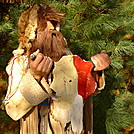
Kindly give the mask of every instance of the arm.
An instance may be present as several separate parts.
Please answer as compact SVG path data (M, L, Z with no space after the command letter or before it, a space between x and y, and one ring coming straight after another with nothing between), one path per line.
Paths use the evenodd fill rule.
M97 54L91 57L91 59L94 65L94 69L92 71L93 76L95 80L97 83L97 89L95 93L99 92L99 90L101 90L104 88L105 84L104 73L104 69L108 68L111 63L109 55L105 52L107 51L102 50L100 54Z
M108 68L111 63L110 58L108 55L108 53L107 55L105 50L102 50L100 54L97 54L91 57L91 59L95 66L94 69L94 71L101 71L107 68Z
M49 87L48 85L44 79L41 80L39 84L35 78L31 75L30 70L28 72L24 71L25 69L24 64L24 60L23 56L21 56L16 59L15 58L13 65L11 61L7 68L7 71L10 76L9 77L9 84L8 89L10 89L7 93L6 99L8 99L8 101L5 107L6 107L7 114L12 118L12 119L17 120L24 116L26 113L32 109L32 107L37 105L47 98L48 96L48 95L43 89L40 85L42 82L43 80L43 83L44 89L48 89L49 91ZM12 70L12 71L9 70L13 69Z

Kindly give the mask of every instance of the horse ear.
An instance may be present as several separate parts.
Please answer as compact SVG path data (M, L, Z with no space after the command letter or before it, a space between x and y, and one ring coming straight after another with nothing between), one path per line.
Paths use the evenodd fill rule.
M60 26L59 22L56 26L56 30L59 31L60 31Z

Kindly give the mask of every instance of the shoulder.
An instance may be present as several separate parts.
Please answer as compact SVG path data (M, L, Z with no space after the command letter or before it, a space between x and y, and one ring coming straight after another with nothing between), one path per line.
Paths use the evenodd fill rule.
M15 56L11 58L6 68L6 70L8 74L9 75L10 75L12 70L23 70L28 64L28 60L27 56L23 55L18 55L20 56Z

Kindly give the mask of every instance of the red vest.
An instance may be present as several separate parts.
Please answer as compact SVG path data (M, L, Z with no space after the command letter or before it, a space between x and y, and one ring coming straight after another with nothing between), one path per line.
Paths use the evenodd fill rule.
M95 90L97 85L91 73L92 70L94 66L93 65L90 61L86 61L82 60L79 56L73 56L74 60L74 65L77 71L78 75L78 94L82 96L84 100L86 97L87 99L87 97L92 95L92 92L93 94Z

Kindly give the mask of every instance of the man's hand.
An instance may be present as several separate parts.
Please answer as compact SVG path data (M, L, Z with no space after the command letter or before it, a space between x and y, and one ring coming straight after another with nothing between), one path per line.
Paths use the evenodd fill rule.
M110 58L106 53L105 49L104 51L103 49L100 54L97 54L91 57L91 59L95 66L94 71L100 71L105 69L108 68L111 63Z
M36 59L34 61L30 60L30 72L33 77L38 81L41 81L39 80L43 77L45 77L49 74L52 67L52 61L50 57L45 56L41 53L40 53L38 49L35 53L34 51L34 55L36 55Z

